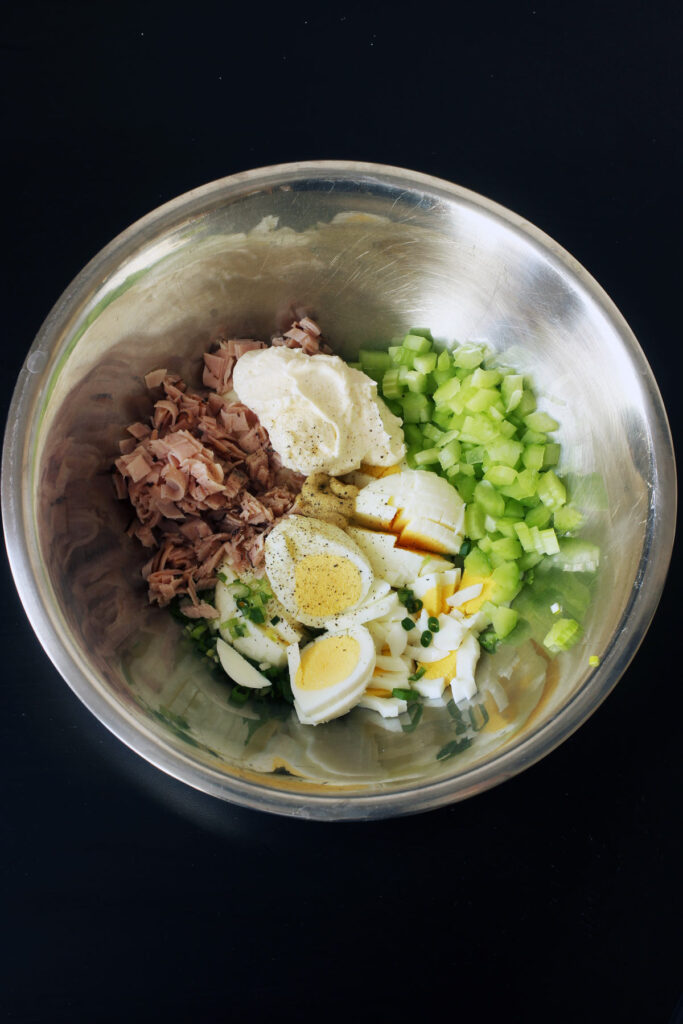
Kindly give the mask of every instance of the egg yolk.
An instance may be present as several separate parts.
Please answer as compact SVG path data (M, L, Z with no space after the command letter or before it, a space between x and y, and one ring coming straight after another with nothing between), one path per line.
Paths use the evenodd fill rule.
M456 660L457 652L453 651L445 655L445 657L435 662L427 663L422 663L421 667L425 667L424 679L430 679L445 678L450 681L456 675Z
M318 554L306 556L297 563L295 571L295 600L300 611L308 615L319 617L338 614L358 602L362 594L362 584L360 571L354 563L342 555Z
M296 685L303 690L312 691L325 689L341 682L352 673L356 666L360 655L360 643L353 637L340 635L327 637L307 647L303 650L295 678Z

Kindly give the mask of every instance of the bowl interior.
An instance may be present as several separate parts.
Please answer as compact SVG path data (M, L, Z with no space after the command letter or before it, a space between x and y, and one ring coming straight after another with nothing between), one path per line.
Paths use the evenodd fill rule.
M506 776L553 745L594 707L624 669L647 625L647 614L625 646L623 638L659 521L657 439L653 434L654 382L629 330L584 271L552 243L512 215L463 190L395 172L331 168L275 170L225 180L183 197L134 226L94 260L52 313L26 365L33 373L25 410L23 505L31 583L44 625L43 641L72 686L106 723L151 760L203 789L248 803L309 814L312 797L321 815L340 816L361 797L369 814L394 793L405 810L467 793ZM114 496L110 471L124 427L150 410L142 376L161 365L200 385L201 354L217 327L240 337L267 337L288 324L293 313L314 315L335 352L353 359L359 347L381 347L413 325L428 325L442 344L483 340L503 362L531 375L543 408L561 422L562 468L581 483L587 514L586 537L599 543L602 560L582 641L569 653L552 661L529 641L482 659L480 695L470 710L427 706L420 719L384 720L362 709L323 727L303 727L294 716L230 703L228 688L187 650L179 626L165 611L149 608L139 572L146 552L123 533L130 516ZM515 762L508 756L538 734L547 738ZM603 660L599 670L588 664L593 653Z

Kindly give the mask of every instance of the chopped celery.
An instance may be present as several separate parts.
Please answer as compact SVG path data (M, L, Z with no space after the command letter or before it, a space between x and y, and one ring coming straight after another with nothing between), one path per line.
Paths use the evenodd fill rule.
M519 618L519 614L516 610L506 607L500 607L492 606L490 613L493 627L497 636L501 639L505 638L516 626Z
M426 423L422 429L421 434L427 439L437 443L444 435L442 431L431 423Z
M516 374L509 374L504 377L501 384L501 392L506 412L510 412L517 408L522 398L523 390L523 376Z
M442 447L437 444L438 449L440 446L439 456L439 460L444 471L459 462L461 453L461 445L457 439Z
M546 413L542 412L532 412L524 417L524 422L528 428L535 431L548 433L558 429L559 423Z
M492 570L491 564L485 554L479 548L475 547L464 557L464 567L471 575L481 577L487 577L491 574Z
M435 385L435 389L446 383L454 377L450 370L441 370L437 368L430 373L430 377Z
M416 370L408 370L405 374L404 378L410 392L421 394L425 394L428 389L428 379L426 374L420 373Z
M404 348L419 355L430 352L432 348L432 343L429 338L416 334L410 333L404 337L402 344Z
M446 349L437 356L437 369L440 371L446 371L451 369L452 365L452 359L450 354Z
M475 540L480 540L486 535L485 522L485 514L482 508L476 504L468 504L465 509L464 528L467 536Z
M400 397L403 389L399 381L399 368L393 368L385 372L382 379L382 392L384 397L388 399Z
M479 388L491 388L500 383L502 376L498 370L485 370L478 366L472 375L472 386Z
M430 328L420 327L411 327L409 331L409 335L413 336L414 335L425 338L432 342L433 338Z
M521 502L514 499L508 499L505 503L505 516L518 520L523 518L525 514L525 509Z
M384 351L380 351L361 349L359 352L359 361L364 372L378 381L382 379L384 373L391 368L392 362L390 354Z
M515 410L515 414L526 422L525 418L530 414L532 414L536 408L536 402L535 397L532 391L525 389ZM533 429L543 430L543 427L537 427ZM531 426L531 424L527 424L527 426Z
M433 352L429 352L422 355L415 356L414 363L414 368L419 372L425 374L429 374L436 368L437 362L437 354Z
M538 481L537 492L543 504L553 511L558 509L566 503L566 488L551 468L541 475Z
M581 634L581 627L575 619L563 618L556 621L552 626L544 638L543 643L546 648L552 652L566 651L577 642Z
M584 518L581 512L573 506L565 504L554 512L553 517L553 524L556 531L563 534L570 533L579 529L583 522Z
M482 412L486 410L495 403L498 397L498 392L492 388L479 388L469 397L465 403L467 409L474 412Z
M461 387L461 383L456 377L450 377L447 382L441 385L434 393L433 397L436 405L441 405L455 397Z
M425 394L420 394L408 393L403 400L403 418L405 422L412 423L417 423L419 422L428 423L431 417L432 404Z
M459 431L455 430L449 430L439 436L436 442L437 447L442 447L459 438Z
M452 415L448 409L435 409L431 418L431 422L441 429L448 430L452 429L451 426L451 421Z
M534 470L541 470L544 464L545 446L538 444L530 444L523 449L522 460L525 467Z
M422 446L423 442L423 435L424 431L419 428L416 424L406 423L404 426L404 435L407 446ZM425 424L425 431L429 425L430 424Z
M432 447L433 448L425 449L415 454L415 464L419 467L438 462L440 453L438 448Z
M482 508L485 512L492 516L500 516L504 513L505 502L501 494L487 481L480 481L475 488L475 500Z
M484 473L484 480L491 483L494 487L507 486L513 483L517 476L517 471L509 466L501 465L494 465Z
M453 351L453 362L456 367L467 369L473 369L481 364L484 358L484 353L482 348L469 345L463 345Z
M513 600L520 588L521 573L517 561L507 561L492 570L491 577L493 584L489 598L496 604L505 604Z
M545 447L543 466L544 469L552 467L558 464L560 455L561 447L558 443L547 443Z
M518 540L508 537L504 537L493 542L491 551L500 556L507 561L515 561L522 556L522 548Z
M414 360L414 353L402 346L393 346L388 350L393 364L401 366L406 366L409 368L413 368Z
M552 518L552 511L544 505L540 504L528 511L524 517L526 524L530 527L544 528L549 524Z
M529 526L524 522L517 522L515 525L515 530L520 543L525 553L535 551L535 546L531 534Z
M499 464L515 468L524 451L524 447L520 442L507 439L500 439L492 442L488 447L487 452L488 463L491 465Z

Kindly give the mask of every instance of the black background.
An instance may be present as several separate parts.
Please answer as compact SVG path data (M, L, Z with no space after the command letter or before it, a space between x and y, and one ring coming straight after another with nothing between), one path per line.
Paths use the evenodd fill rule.
M4 563L1 729L4 915L0 1013L16 1021L193 1021L432 1018L499 1020L662 1022L673 1020L681 988L680 579L675 557L660 609L635 661L609 699L578 732L538 765L489 793L440 811L386 822L327 825L259 815L205 797L162 775L114 739L76 699L41 650L26 620ZM351 158L405 166L458 182L521 213L561 243L600 281L632 326L658 379L676 436L681 422L681 17L678 3L550 3L416 5L282 4L273 12L259 4L37 3L7 4L2 19L2 159L4 175L1 384L4 413L27 348L58 295L95 252L138 217L185 190L239 170L298 159Z

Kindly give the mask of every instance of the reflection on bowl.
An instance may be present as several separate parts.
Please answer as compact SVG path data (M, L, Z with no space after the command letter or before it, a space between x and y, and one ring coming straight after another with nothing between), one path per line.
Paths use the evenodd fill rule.
M3 461L3 510L10 561L25 608L42 643L64 678L97 717L141 755L185 782L225 799L270 811L324 819L375 817L431 808L476 793L516 773L548 752L585 720L615 684L637 649L659 600L672 547L675 510L675 469L665 413L648 365L629 328L596 283L559 246L509 211L454 185L408 171L368 164L326 162L284 165L233 176L183 195L135 224L94 258L54 307L26 359L10 414ZM365 709L316 729L300 725L293 713L268 715L256 705L236 706L228 700L228 688L185 648L180 627L166 612L148 607L139 570L145 554L125 533L128 512L114 498L110 473L123 426L149 413L142 376L160 365L197 384L199 359L208 338L219 326L234 336L266 338L289 323L293 308L316 317L334 351L349 358L418 324L428 324L442 342L482 340L521 372L530 374L546 408L560 420L565 472L603 481L607 500L592 503L585 534L600 545L602 562L583 639L572 651L553 661L530 642L483 657L479 700L465 715L455 707L425 707L420 719L383 720ZM596 669L587 658L597 652L602 660Z

